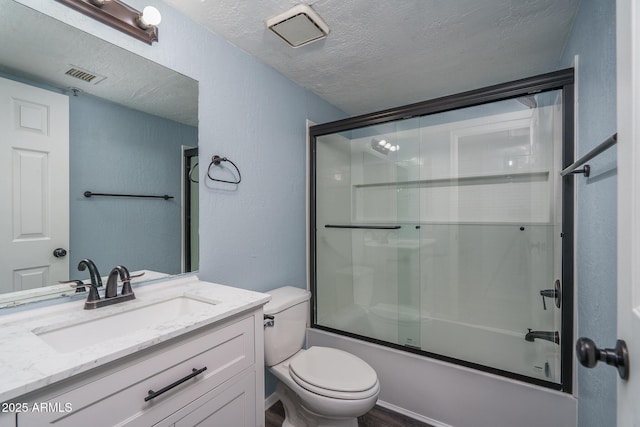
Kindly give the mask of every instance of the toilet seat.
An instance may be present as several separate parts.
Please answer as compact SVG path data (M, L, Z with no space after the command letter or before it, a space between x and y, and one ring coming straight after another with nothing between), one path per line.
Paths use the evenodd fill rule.
M336 401L350 401L365 400L370 398L373 396L378 394L379 390L379 383L375 383L374 387L368 390L359 392L344 392L325 389L320 388L306 382L290 371L289 374L293 381L302 388L311 393L320 397L320 396L332 399Z
M312 347L307 350L296 355L289 362L289 373L292 379L300 386L311 392L324 396L337 399L352 400L366 399L379 392L379 385L376 372L363 360L351 354L338 349L323 347Z

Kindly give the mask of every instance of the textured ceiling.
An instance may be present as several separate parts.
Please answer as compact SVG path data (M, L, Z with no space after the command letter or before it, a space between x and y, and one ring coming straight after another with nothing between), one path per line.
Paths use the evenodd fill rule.
M332 30L327 39L296 49L291 48L266 29L264 21L287 10L300 2L289 0L164 0L168 4L323 98L352 115L366 113L556 70L579 0L319 0L309 4L321 15Z
M331 32L326 39L294 50L267 30L264 21L287 10L299 2L289 0L163 0L178 10L351 115L367 113L555 70L580 0L319 0L310 4L330 26ZM89 93L180 122L197 124L197 83L128 52L9 0L0 0L0 69L62 87L77 86ZM109 76L95 87L60 74L70 63ZM104 68L109 63L119 65L118 69ZM149 76L158 76L158 81L148 80ZM121 69L129 64L129 71Z

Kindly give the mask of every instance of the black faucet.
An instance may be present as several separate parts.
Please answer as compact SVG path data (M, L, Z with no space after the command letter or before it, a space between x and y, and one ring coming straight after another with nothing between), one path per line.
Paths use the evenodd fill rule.
M107 283L105 291L105 298L112 298L117 296L117 284L118 276L123 281L122 295L131 294L132 292L130 281L130 274L127 268L123 266L119 265L112 269L108 277Z
M78 267L77 267L79 271L84 271L87 267L89 270L92 285L97 288L102 287L102 283L100 275L96 266L90 259L84 259L79 262Z
M72 280L59 283L69 283L77 291L84 291L86 286L91 288L83 309L93 309L110 305L129 300L136 299L130 284L131 276L127 268L119 265L112 269L108 277L105 291L104 298L100 298L98 287L102 287L102 283L100 275L96 266L90 259L83 259L78 265L78 270L83 271L88 268L90 273L91 283L86 285L80 280ZM117 284L119 276L123 283L121 294L117 296ZM141 276L144 272L135 276L136 277Z
M108 277L104 298L93 301L87 300L85 303L85 309L93 309L135 299L135 297L130 284L131 277L127 268L119 265L112 269ZM118 278L119 276L123 283L121 294L117 295L117 284Z
M549 341L559 345L560 341L559 338L559 332L557 331L552 332L548 331L533 331L530 329L527 330L529 331L525 336L526 341L534 342L535 339L541 339Z

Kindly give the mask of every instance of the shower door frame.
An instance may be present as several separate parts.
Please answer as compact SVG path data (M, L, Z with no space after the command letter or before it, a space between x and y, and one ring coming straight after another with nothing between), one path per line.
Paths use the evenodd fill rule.
M417 103L313 126L309 127L309 172L309 217L310 288L312 296L311 301L310 326L317 329L440 360L544 387L569 393L573 393L574 290L574 178L572 174L564 177L561 184L562 198L562 214L561 235L562 239L561 338L560 350L561 358L561 368L560 383L551 382L430 352L420 349L392 343L316 324L317 263L316 256L316 138L325 135L352 130L357 128L450 111L559 89L562 94L562 169L574 162L574 69L570 68L557 71Z

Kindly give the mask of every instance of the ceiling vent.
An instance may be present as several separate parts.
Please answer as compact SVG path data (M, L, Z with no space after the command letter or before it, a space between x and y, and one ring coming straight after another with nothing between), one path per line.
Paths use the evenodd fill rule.
M318 14L308 5L302 4L296 6L284 13L270 19L266 21L267 28L292 47L297 48L327 37L330 30L328 26Z
M107 78L106 77L92 72L82 68L71 65L71 68L67 70L65 74L88 83L95 85Z

